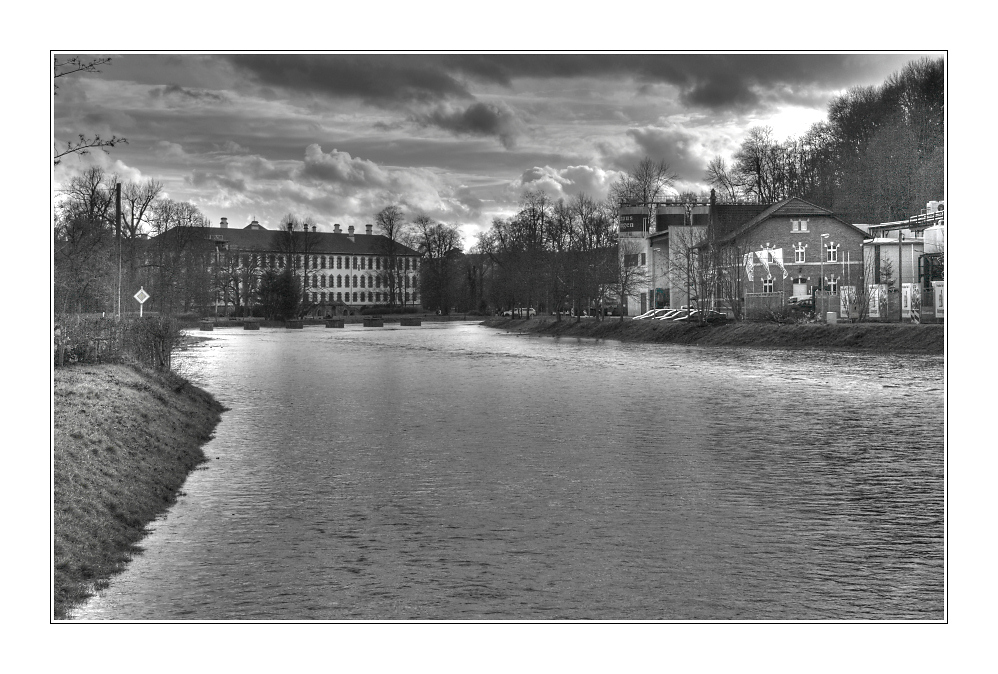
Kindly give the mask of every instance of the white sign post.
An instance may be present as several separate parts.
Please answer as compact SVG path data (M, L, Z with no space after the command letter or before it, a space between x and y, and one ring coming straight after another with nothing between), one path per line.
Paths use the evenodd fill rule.
M144 289L144 288L140 286L140 290L134 295L134 299L136 299L140 304L140 318L142 317L143 311L143 306L144 302L148 300L150 296Z

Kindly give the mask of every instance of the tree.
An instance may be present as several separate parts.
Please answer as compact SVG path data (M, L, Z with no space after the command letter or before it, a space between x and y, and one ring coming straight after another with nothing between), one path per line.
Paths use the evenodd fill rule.
M632 238L619 238L619 251L617 273L617 277L613 286L618 297L620 308L625 306L627 297L636 295L644 291L648 283L647 266L639 264L639 256L644 247ZM624 313L621 309L620 316L620 321L624 321Z
M98 135L89 138L83 134L79 134L78 141L66 141L65 150L59 151L57 143L54 143L54 154L53 159L54 165L59 165L64 157L72 154L85 155L89 153L90 149L96 148L106 152L106 147L113 147L118 143L128 143L125 138L114 135L109 139L103 139ZM55 80L72 74L100 72L98 66L111 63L111 58L96 58L89 60L85 60L80 57L73 57L61 60L57 55L53 62L53 95L57 95L59 87Z
M449 313L455 291L456 259L462 249L460 233L456 227L435 222L425 215L419 215L413 221L416 238L416 247L422 255L422 262L420 275L423 304L427 309L439 309L444 316Z
M670 171L669 165L663 160L657 162L646 156L630 171L619 178L610 188L610 198L616 205L625 202L641 204L649 204L658 200L673 185L678 175Z
M130 288L138 282L138 252L140 236L146 233L142 230L151 228L151 218L155 201L162 193L162 183L151 179L142 183L128 182L124 183L121 188L123 254L128 264L125 286Z
M61 190L62 199L58 205L54 231L54 276L55 306L62 312L93 312L110 310L115 266L114 218L113 213L115 176L106 174L100 167L89 167L82 175L75 177Z
M290 213L281 218L280 228L274 235L274 248L284 255L287 262L287 269L295 280L299 290L297 297L299 303L292 315L296 318L302 317L313 305L308 299L308 290L311 278L317 273L318 265L315 256L319 243L319 236L315 229L315 222L310 216L301 219Z
M215 243L209 240L207 233L208 222L198 207L191 203L164 199L155 202L150 221L154 236L143 267L148 274L150 292L155 307L165 314L171 314L180 309L186 312L196 310L205 313L214 298L215 287L211 270L217 254Z
M388 205L376 214L376 221L383 237L380 251L385 263L377 275L377 282L387 290L388 301L391 306L395 306L403 297L405 277L400 254L402 250L401 246L407 230L403 210L395 205Z

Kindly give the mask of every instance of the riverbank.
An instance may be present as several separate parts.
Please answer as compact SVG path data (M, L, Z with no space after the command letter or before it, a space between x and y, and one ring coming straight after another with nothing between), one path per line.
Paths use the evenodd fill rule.
M483 325L513 332L562 337L581 337L641 342L682 344L686 345L851 350L940 355L944 354L945 334L943 325L892 324L868 323L857 324L847 323L829 325L816 323L802 324L782 324L758 322L744 322L705 326L670 322L611 318L601 321L586 317L579 321L564 316L559 323L554 317L519 319L494 317L484 321Z
M136 544L145 536L145 526L173 504L188 474L206 459L200 447L210 438L224 408L211 395L174 374L155 372L123 365L79 366L56 368L53 378L53 449L54 619L65 619L69 610L106 584L112 575L121 571L130 558L142 548Z

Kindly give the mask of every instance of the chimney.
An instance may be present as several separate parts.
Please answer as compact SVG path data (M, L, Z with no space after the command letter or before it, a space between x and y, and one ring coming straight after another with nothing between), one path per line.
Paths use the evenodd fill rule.
M312 231L314 234L317 230L317 226L316 225L312 225Z
M335 223L334 226L334 233L341 233L341 227L339 223Z
M373 225L371 224L367 224L365 225L366 229L366 234L368 235L372 235L373 233Z
M348 226L348 236L351 241L354 241L354 229L355 229L353 225Z
M227 219L226 217L222 217L220 218L220 222L219 224L220 228L225 229L228 227Z

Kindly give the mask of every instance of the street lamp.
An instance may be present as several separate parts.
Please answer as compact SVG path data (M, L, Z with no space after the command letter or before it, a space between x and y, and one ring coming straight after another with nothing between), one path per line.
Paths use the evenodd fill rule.
M828 238L830 236L827 232L820 235L820 242L822 246L820 250L820 289L824 291L823 265L826 254L825 248L823 240ZM817 310L817 302L815 302L815 310ZM827 308L823 304L823 309ZM822 313L826 313L823 310Z

